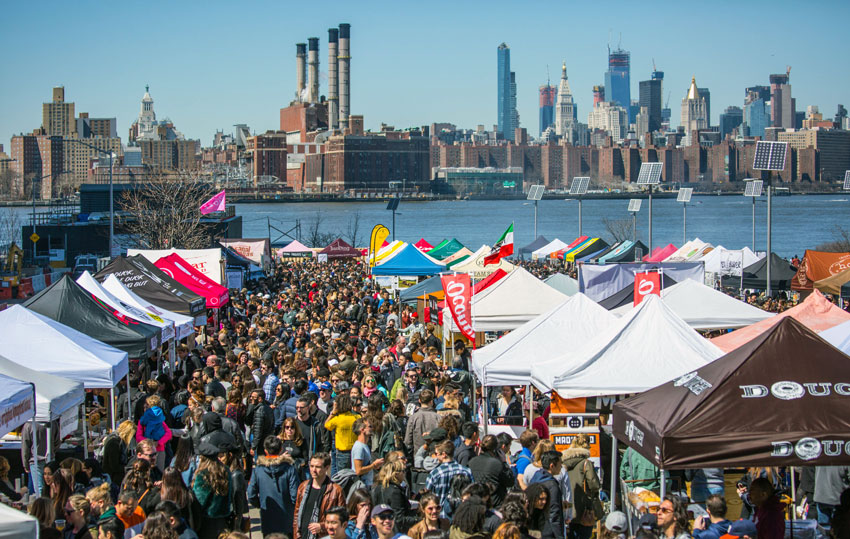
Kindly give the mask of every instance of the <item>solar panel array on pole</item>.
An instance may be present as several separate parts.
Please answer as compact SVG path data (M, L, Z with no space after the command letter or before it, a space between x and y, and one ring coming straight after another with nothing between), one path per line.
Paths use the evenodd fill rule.
M686 188L680 188L678 192L677 198L677 202L681 202L686 203L690 202L692 196L693 188L690 187Z
M756 149L754 157L753 168L756 170L775 170L780 171L785 169L788 142L762 141L756 142Z
M631 212L639 212L641 207L641 199L630 199L628 207L628 211Z
M590 177L575 177L572 182L569 194L572 195L582 195L586 194L589 185Z
M757 197L761 196L763 188L763 180L745 180L746 184L744 196L751 197Z
M640 185L654 185L659 184L662 170L662 163L658 162L651 162L647 163L642 163L640 169L637 184Z
M545 189L545 185L531 185L528 190L527 200L536 201L541 200Z
M845 190L850 190L850 170L847 170L845 173L843 188Z
M398 197L394 197L388 201L387 210L393 211L397 210L398 207L400 202L400 198Z

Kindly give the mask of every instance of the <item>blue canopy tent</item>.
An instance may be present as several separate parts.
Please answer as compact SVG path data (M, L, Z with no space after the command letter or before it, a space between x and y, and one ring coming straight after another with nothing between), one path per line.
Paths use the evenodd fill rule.
M424 254L412 244L408 244L396 254L385 262L373 268L371 274L376 275L428 276L433 275L445 270L445 266Z

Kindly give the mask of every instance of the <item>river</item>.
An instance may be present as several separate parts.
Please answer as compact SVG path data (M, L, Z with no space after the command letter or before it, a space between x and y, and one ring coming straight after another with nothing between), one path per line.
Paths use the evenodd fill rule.
M423 237L432 244L453 236L475 251L483 243L492 245L513 221L516 247L520 247L534 240L534 208L532 204L519 200L466 201L402 202L396 215L396 238L414 242ZM306 243L318 218L320 232L349 238L352 222L359 217L358 246L366 246L370 229L378 222L392 228L392 213L386 210L386 202L348 202L344 203L282 203L236 204L236 212L243 217L243 237L268 237L270 225L282 231L289 231L300 221L302 241ZM850 193L823 195L794 195L773 198L773 250L783 257L802 256L804 250L835 239L838 226L850 231ZM687 239L698 238L712 244L737 249L752 243L752 200L741 196L693 196L687 208ZM542 200L538 208L538 233L551 240L556 238L570 243L578 234L578 202L574 200ZM606 229L604 219L619 221L630 231L631 215L627 212L628 200L587 200L582 203L582 231L585 235L600 236L610 243L611 235ZM683 208L675 199L653 199L653 246L683 243ZM766 198L761 196L756 203L756 245L758 251L766 248ZM648 201L644 199L637 217L637 235L646 243L648 236ZM30 208L3 208L0 212L10 211L23 221L29 218ZM271 229L271 239L275 240L282 235Z

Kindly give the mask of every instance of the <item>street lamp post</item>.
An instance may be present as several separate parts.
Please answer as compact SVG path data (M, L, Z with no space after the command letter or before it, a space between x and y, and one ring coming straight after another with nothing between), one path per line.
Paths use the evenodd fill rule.
M96 151L101 154L109 156L109 212L110 218L109 223L109 256L113 257L114 233L114 213L113 176L114 152L101 149L91 144L86 143L76 139L65 139L65 142L71 142L80 144Z

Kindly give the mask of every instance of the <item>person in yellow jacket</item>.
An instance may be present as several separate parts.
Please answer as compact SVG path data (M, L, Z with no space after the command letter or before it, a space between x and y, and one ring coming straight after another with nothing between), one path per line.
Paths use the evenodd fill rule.
M339 469L352 469L351 450L357 438L352 429L354 422L361 416L352 411L352 399L346 394L341 394L334 399L332 410L324 424L327 430L334 433L334 448L332 456L331 478Z

